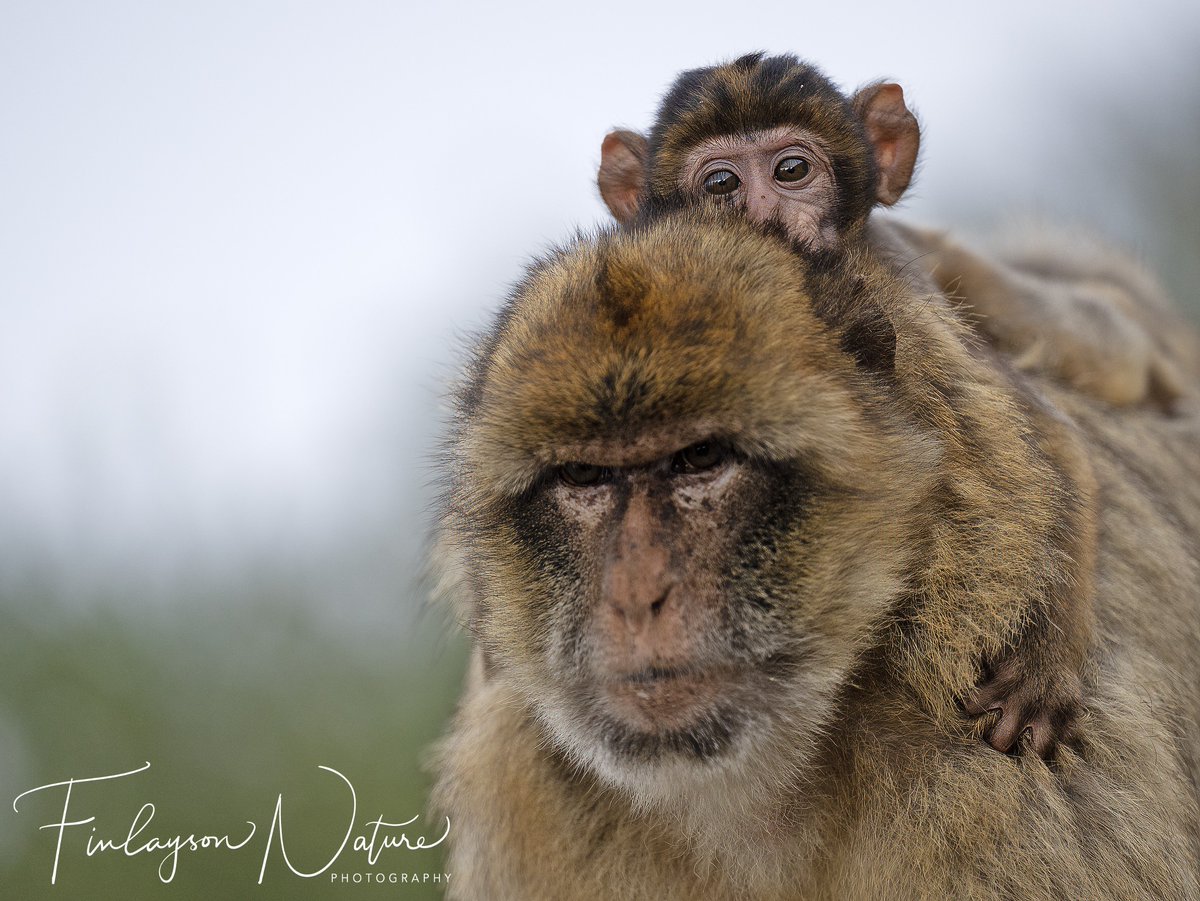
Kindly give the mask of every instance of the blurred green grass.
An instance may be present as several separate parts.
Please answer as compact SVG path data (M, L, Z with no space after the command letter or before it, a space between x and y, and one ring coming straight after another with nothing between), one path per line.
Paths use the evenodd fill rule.
M6 813L0 819L0 898L71 898L286 899L381 896L422 899L442 897L436 885L330 884L329 875L304 880L288 871L275 845L262 886L256 884L276 799L282 792L284 833L290 858L298 869L315 870L328 860L347 829L351 801L344 783L317 766L331 766L352 781L359 800L355 836L375 817L398 823L420 813L410 832L436 838L444 827L424 819L429 781L424 757L454 707L465 662L465 645L432 616L389 636L378 627L342 628L279 601L188 598L155 610L152 604L98 605L70 612L29 596L3 599L5 625L0 635L0 782ZM255 821L259 831L245 849L182 852L173 882L161 884L156 870L164 853L86 855L85 845L92 825L98 836L122 841L140 806L153 801L155 817L142 836L246 835L246 819ZM56 886L50 884L56 831L37 828L58 819L63 805L63 788L26 797L15 814L11 802L22 791L51 782L130 771L150 760L151 770L125 779L75 787L70 807L74 817L96 816L96 823L66 830ZM436 873L442 870L441 850L384 850L374 867L347 847L330 872Z

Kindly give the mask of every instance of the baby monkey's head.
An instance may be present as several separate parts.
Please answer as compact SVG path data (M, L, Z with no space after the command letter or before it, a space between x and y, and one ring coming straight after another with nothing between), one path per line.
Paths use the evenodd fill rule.
M618 221L631 222L644 200L677 194L696 201L717 197L741 205L756 221L779 220L796 241L828 250L859 234L873 206L896 204L910 183L919 148L919 127L898 84L875 82L847 98L818 69L789 55L767 57L757 52L723 65L682 72L662 102L649 138L628 130L613 131L604 139L598 182L604 201Z

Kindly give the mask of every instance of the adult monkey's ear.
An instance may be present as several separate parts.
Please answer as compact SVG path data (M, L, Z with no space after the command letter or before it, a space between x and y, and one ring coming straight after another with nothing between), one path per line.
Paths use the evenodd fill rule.
M646 178L646 167L648 159L648 141L642 134L629 130L619 129L611 132L604 138L601 149L601 159L597 180L601 196L612 215L622 224L628 223L635 217Z
M915 117L905 104L902 87L898 84L878 82L861 88L852 99L852 107L864 125L869 141L873 147L879 175L876 202L890 207L899 200L910 183L918 154L920 138L919 126Z

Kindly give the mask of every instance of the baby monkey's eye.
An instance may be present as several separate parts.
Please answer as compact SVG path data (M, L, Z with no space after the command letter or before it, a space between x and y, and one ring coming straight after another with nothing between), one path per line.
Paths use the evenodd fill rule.
M572 462L562 465L559 470L560 479L569 485L577 487L586 487L596 485L609 479L612 471L606 467L583 463Z
M796 156L785 158L778 163L775 169L774 178L781 182L797 182L803 180L808 174L811 168L810 162L802 157Z
M728 453L728 448L720 442L714 441L707 441L694 444L676 453L672 460L672 471L677 473L696 472L714 468L726 460Z
M741 183L739 177L731 171L722 169L710 173L705 179L703 185L704 191L712 195L720 196L729 194L737 190Z

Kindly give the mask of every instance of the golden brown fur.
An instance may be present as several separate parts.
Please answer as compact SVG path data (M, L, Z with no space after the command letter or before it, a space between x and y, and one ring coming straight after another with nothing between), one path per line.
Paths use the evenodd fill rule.
M919 144L919 127L899 96L894 105L908 120L901 128L886 114L872 118L868 111L872 99L884 86L900 93L897 85L868 84L848 99L815 67L790 55L770 56L755 52L724 64L681 72L663 99L648 138L627 130L615 131L605 139L598 179L601 195L619 222L631 219L640 200L695 194L687 176L689 155L714 135L746 140L759 129L775 126L801 126L818 140L833 160L836 190L825 214L838 241L856 242L870 224L871 243L882 252L895 245L898 231L906 242L898 263L911 273L933 276L940 288L973 308L977 331L1026 370L1045 373L1113 405L1170 407L1200 373L1200 343L1184 348L1174 342L1178 321L1158 300L1162 292L1138 266L1089 238L1024 229L1015 245L976 252L940 233L893 225L880 227L868 218L875 204L893 205L908 187ZM897 148L879 135L896 125L906 162L894 170L879 155L892 156ZM800 234L790 224L795 240L818 241L818 234ZM1190 359L1190 371L1179 373L1179 357Z
M440 750L436 805L451 818L452 897L462 899L964 899L1195 899L1200 888L1200 411L1186 405L1174 419L1143 411L1120 412L1050 382L1023 376L970 341L967 329L941 295L920 296L870 253L805 259L782 240L734 218L693 210L632 231L580 241L537 266L481 343L460 394L440 543L442 566L475 637L477 653L458 715ZM752 576L776 604L774 641L804 652L725 754L626 761L588 746L587 735L568 729L575 686L551 645L556 621L592 615L573 593L580 579L560 526L522 520L549 471L595 440L631 444L698 427L729 435L768 474L801 464L812 476L802 511L761 523L773 535ZM1062 615L1055 598L1095 575L1096 640L1082 648L1085 708L1074 745L1062 748L1052 768L1035 756L1007 757L988 748L957 704L979 680L978 660L997 655L1033 622Z
M649 141L628 130L611 133L603 142L598 183L603 198L620 222L631 222L641 203L651 210L668 197L692 204L719 197L738 206L754 221L779 223L796 243L816 252L864 245L912 284L918 298L943 291L948 279L975 313L974 324L1025 367L1052 373L1115 403L1138 403L1151 394L1146 370L1154 361L1144 327L1111 304L1091 300L1092 286L1075 277L1061 290L1045 276L1011 272L1002 263L962 252L943 236L867 219L875 204L893 205L910 183L919 148L920 130L898 84L869 84L848 100L817 69L792 57L751 54L727 64L682 72L663 100ZM1053 621L1036 609L1002 658L988 659L979 687L966 699L966 710L991 719L985 737L997 750L1012 751L1028 731L1031 750L1049 758L1059 743L1068 739L1079 708L1082 650L1090 640L1091 586L1086 530L1066 529L1063 534L1081 534L1079 549L1062 548L1077 564L1070 578L1052 592ZM1074 520L1089 521L1090 473L1069 435L1056 439L1062 458L1076 461L1068 476L1076 483ZM786 156L802 162L800 179L781 178L775 169ZM1157 380L1153 396L1165 408L1172 400L1170 384ZM714 196L705 185L719 172L720 183Z
M648 139L645 170L647 196L660 199L678 191L687 156L705 138L722 135L741 135L783 124L800 125L819 137L830 158L839 189L828 214L839 237L850 241L859 237L869 214L878 199L879 173L875 154L862 120L860 105L876 88L870 85L852 100L845 97L819 69L790 55L768 56L754 52L723 65L688 70L680 74L662 101ZM917 153L914 145L908 173ZM896 198L909 182L906 176Z
M1048 374L1084 392L1118 406L1150 405L1169 412L1180 398L1193 392L1200 373L1200 341L1172 307L1154 278L1126 254L1090 236L1031 224L993 240L987 249L979 252L939 231L919 229L894 221L874 224L876 245L885 252L889 245L898 260L932 279L938 289L961 300L973 313L977 327L1022 370Z

